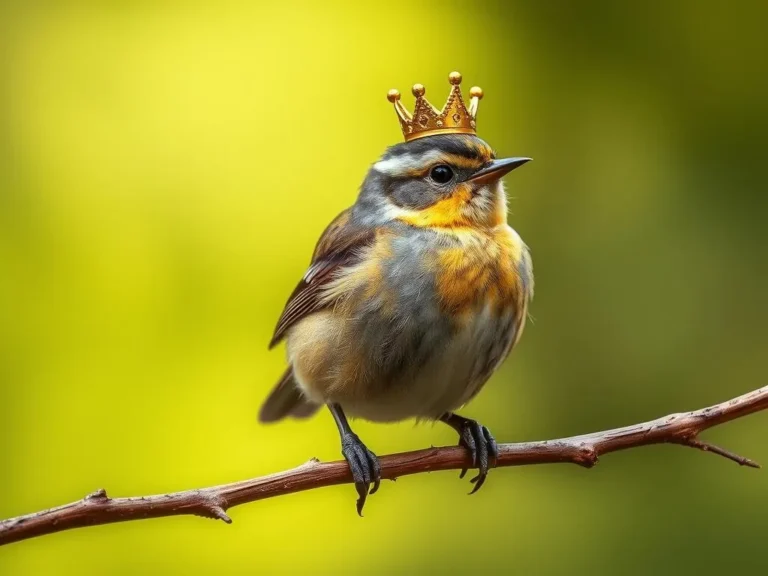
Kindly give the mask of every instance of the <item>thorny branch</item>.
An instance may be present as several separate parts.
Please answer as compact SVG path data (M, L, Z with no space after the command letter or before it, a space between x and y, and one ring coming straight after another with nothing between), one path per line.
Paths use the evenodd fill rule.
M305 464L290 470L249 480L205 488L144 497L110 498L102 488L76 502L0 522L0 545L75 528L126 521L177 515L197 515L232 522L226 511L235 506L263 499L353 481L345 461L325 463L313 459ZM768 408L768 386L721 403L691 412L674 414L644 423L562 439L499 445L498 467L549 463L570 462L589 468L596 464L599 456L615 451L653 444L670 443L683 445L720 455L741 465L758 468L758 463L699 439L698 435L706 429ZM441 447L396 454L381 457L382 478L391 479L412 474L453 469L459 470L470 465L465 449L458 447Z

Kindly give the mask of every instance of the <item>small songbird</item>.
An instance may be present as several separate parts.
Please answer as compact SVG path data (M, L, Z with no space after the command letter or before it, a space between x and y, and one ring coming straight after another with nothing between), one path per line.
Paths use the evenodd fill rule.
M306 272L291 295L278 322L270 347L287 339L288 368L260 409L260 421L273 422L288 416L306 418L327 405L338 427L343 455L349 465L358 493L357 509L360 515L368 493L377 492L381 470L376 457L350 428L346 415L377 422L395 422L407 419L442 421L458 431L460 444L470 452L472 465L479 470L472 493L482 486L498 455L496 442L486 427L453 412L473 399L520 339L533 293L532 263L527 246L507 223L507 203L501 177L530 160L523 157L497 159L492 149L475 134L477 106L484 93L477 86L470 90L470 105L466 106L460 90L461 74L450 73L451 94L440 112L425 99L423 85L414 85L415 109L412 115L405 110L395 89L390 92L406 141L389 148L367 173L355 204L337 216L322 234Z

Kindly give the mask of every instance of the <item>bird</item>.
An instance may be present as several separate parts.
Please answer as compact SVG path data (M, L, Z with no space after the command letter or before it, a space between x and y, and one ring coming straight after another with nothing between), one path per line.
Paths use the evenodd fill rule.
M390 90L386 97L394 105L405 140L389 147L367 172L354 205L340 213L322 233L306 271L287 301L270 342L270 349L285 339L289 365L261 407L258 420L267 424L287 417L307 418L327 406L340 433L341 449L357 489L357 512L361 517L367 496L378 491L382 469L376 456L353 431L347 417L385 423L407 420L442 422L455 429L473 467L478 469L471 494L479 490L498 457L498 445L487 427L473 420L455 412L475 397L521 338L534 290L533 268L529 248L507 221L507 202L502 176L530 161L528 157L497 158L493 149L476 134L477 108L484 91L473 86L468 107L461 94L461 73L449 74L450 94L441 111L427 101L423 84L414 85L415 108L411 115L402 104L398 90Z

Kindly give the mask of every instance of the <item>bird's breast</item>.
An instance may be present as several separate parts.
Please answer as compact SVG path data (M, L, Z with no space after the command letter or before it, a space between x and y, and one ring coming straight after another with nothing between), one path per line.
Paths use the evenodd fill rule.
M479 310L489 309L491 313L501 316L512 308L522 311L526 307L532 284L529 258L526 247L518 235L509 227L505 225L489 232L455 232L453 242L437 250L434 264L435 284L439 304L446 313L462 317L471 315Z

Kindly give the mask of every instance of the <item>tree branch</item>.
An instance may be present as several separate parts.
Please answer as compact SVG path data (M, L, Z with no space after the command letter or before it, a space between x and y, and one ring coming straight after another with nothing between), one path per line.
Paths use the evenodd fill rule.
M190 514L232 522L225 511L235 506L263 499L353 481L345 461L326 463L313 459L305 464L291 470L249 480L205 488L152 496L125 498L109 498L102 488L76 502L0 522L0 545L74 528L150 518ZM671 415L640 424L561 439L499 445L498 467L567 462L573 463L589 468L596 464L599 456L615 451L658 443L674 443L712 452L745 466L760 467L754 461L700 440L697 436L706 429L768 408L768 385L725 402L695 411ZM470 465L465 449L458 447L432 448L380 457L383 478L393 480L401 476L426 472L463 468Z

